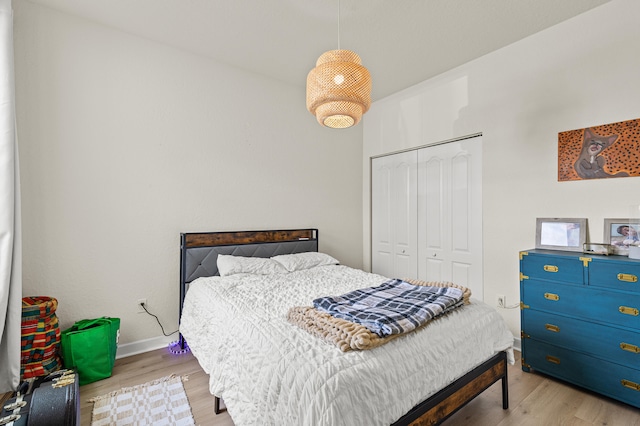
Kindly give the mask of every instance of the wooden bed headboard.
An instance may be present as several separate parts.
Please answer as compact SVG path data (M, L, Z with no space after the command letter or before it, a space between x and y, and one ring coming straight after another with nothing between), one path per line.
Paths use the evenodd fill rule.
M181 317L188 284L197 278L218 275L217 258L219 254L249 257L260 257L267 258L278 255L318 251L318 230L313 228L307 229L227 232L185 233L180 233L180 286L179 317ZM184 350L184 340L180 334L180 346Z

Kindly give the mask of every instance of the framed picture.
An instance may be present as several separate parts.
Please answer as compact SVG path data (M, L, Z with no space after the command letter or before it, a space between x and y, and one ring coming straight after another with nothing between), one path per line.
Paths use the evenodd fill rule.
M558 133L558 181L587 180L594 179L628 177L640 176L640 157L631 154L639 152L640 148L640 139L638 135L640 128L640 119L634 119L620 122L594 126L586 128L566 131Z
M625 218L623 219L604 219L604 242L612 245L614 254L623 255L629 255L629 246L640 246L640 238L638 234L640 230L640 219L631 219Z
M586 242L587 228L587 218L537 218L536 229L536 248L543 249L574 251L582 252L584 243Z

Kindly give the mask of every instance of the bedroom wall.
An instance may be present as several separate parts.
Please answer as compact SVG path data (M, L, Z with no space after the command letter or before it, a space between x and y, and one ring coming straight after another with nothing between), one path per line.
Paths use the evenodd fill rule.
M201 57L21 0L14 0L17 109L22 184L24 295L49 295L59 299L58 315L62 329L79 319L106 316L122 318L120 355L163 345L178 336L164 337L154 318L137 312L136 300L146 297L149 309L158 315L167 332L176 330L178 322L179 232L317 227L320 231L320 248L350 266L362 267L361 179L362 126L340 131L322 128L305 109L304 75L298 88Z
M640 118L640 86L636 84L640 61L638 54L640 3L630 0L614 0L568 21L374 103L364 120L363 169L363 220L365 269L370 267L370 196L369 157L481 132L483 136L483 184L484 300L493 304L498 293L506 295L508 304L519 303L519 251L535 247L536 217L588 217L590 241L603 242L603 218L631 217L631 206L640 204L639 177L563 182L557 181L557 154L558 132ZM515 336L520 334L519 309L501 310Z

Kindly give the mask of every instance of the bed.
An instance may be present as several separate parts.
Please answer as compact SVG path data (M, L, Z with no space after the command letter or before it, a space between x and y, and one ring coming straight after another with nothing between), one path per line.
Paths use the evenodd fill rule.
M437 425L497 381L502 383L502 407L508 409L507 362L513 363L512 336L499 314L491 307L474 299L468 304L434 320L418 330L372 349L344 352L297 327L286 319L290 307L309 305L314 298L344 292L381 282L387 278L337 264L295 265L284 273L237 273L220 277L217 265L218 255L265 258L318 251L318 229L299 230L193 233L181 234L180 324L181 344L188 345L203 369L210 377L210 390L214 397L215 411L219 412L221 397L236 426L260 424L325 425Z

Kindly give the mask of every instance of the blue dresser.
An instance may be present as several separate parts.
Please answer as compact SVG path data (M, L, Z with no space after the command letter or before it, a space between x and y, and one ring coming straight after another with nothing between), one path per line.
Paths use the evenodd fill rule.
M585 255L580 253L545 250L520 251L521 334L522 348L522 367L524 371L536 370L640 408L640 261L622 256Z

